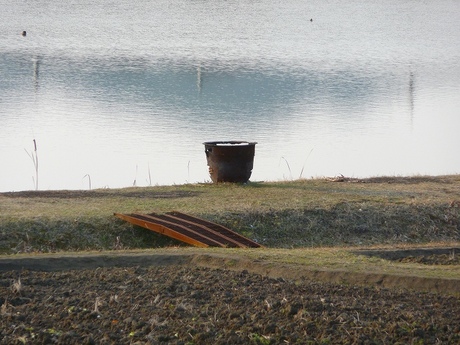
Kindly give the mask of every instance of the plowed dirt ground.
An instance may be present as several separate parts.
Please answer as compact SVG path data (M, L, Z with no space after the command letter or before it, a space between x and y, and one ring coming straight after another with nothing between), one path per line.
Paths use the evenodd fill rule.
M75 269L55 267L47 271L40 270L42 263L26 267L18 262L17 267L9 266L0 273L0 344L460 344L460 298L455 295L366 285L340 284L303 279L272 278L237 268L231 270L189 265L182 256L151 265L131 263L109 266L95 263ZM452 259L439 257L436 262Z

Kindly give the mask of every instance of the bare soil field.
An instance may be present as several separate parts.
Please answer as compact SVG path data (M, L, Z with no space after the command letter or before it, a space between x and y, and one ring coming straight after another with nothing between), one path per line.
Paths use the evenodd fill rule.
M81 255L77 257L60 255L49 258L25 257L0 259L0 344L456 344L460 343L460 298L455 291L458 281L450 285L444 280L439 280L437 293L425 292L413 286L404 285L404 279L388 288L380 281L356 279L351 275L341 283L337 282L336 273L310 275L300 270L298 266L270 265L270 272L265 265L209 256L171 255L150 256L140 255ZM412 260L418 262L424 257L430 260L429 264L459 265L458 256L443 254L439 250L415 255L409 252L403 255L375 251L364 255L388 255L395 260Z

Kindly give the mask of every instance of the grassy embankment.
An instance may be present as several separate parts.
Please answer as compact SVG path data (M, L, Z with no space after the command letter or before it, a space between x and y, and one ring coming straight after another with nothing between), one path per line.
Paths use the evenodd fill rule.
M160 213L175 210L201 217L224 225L253 239L268 247L285 248L418 244L437 242L454 242L460 240L460 175L438 177L376 178L357 181L332 182L324 179L317 179L281 182L260 182L243 185L225 184L199 184L82 191L48 191L0 193L0 253L7 254L33 252L127 249L141 249L181 244L144 229L135 227L114 217L112 213L153 212Z
M460 280L460 269L458 265L437 266L409 263L396 263L379 258L357 255L353 249L372 246L379 248L403 248L426 245L460 247L460 175L438 177L378 178L355 181L334 182L322 179L264 183L260 182L245 185L223 184L203 184L81 191L49 191L0 193L0 254L20 254L60 252L64 256L72 256L81 251L107 251L124 249L130 255L159 254L214 255L226 257L226 266L232 265L232 256L244 260L294 265L301 265L303 269L357 272L377 272L394 275ZM115 217L113 213L153 212L162 213L172 210L184 212L222 224L264 244L267 249L195 249L140 227L135 227ZM118 255L118 251L100 253L105 256ZM450 254L457 260L459 253L454 251Z

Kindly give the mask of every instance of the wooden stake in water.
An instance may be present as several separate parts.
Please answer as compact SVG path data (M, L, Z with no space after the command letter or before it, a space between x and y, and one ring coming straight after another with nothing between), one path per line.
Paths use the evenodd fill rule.
M83 176L83 180L86 176L88 178L89 188L90 191L92 189L91 184L91 178L89 174L85 174L87 175Z

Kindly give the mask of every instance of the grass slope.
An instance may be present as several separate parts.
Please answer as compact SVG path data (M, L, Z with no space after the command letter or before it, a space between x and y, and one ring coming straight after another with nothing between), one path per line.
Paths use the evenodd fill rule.
M348 179L333 180L319 179L276 182L254 182L242 185L236 184L198 184L81 191L35 191L0 193L0 253L7 254L38 252L125 249L138 249L177 245L182 244L141 228L133 226L114 217L112 213L153 212L159 213L175 210L201 217L219 223L272 248L297 248L331 246L352 246L418 244L437 242L455 242L460 240L460 175L433 177L422 176L410 177L383 177L360 180Z

